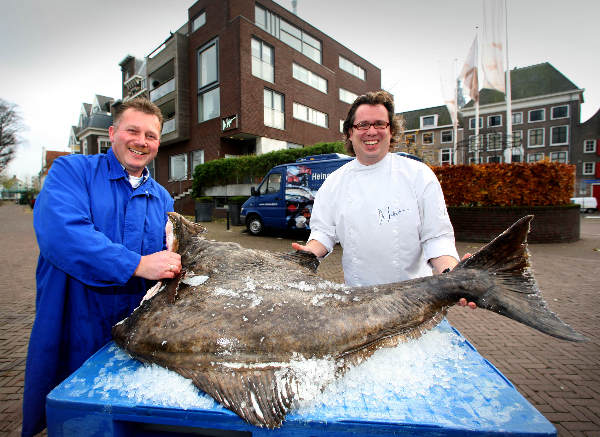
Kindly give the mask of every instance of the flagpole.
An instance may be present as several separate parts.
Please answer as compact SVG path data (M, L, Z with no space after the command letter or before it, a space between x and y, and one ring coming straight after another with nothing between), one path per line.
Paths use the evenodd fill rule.
M479 92L477 98L475 102L475 163L478 164L480 163L479 152L479 146L480 142L479 133ZM479 28L480 27L476 26L477 47L477 59L475 60L476 66L476 72L477 76L479 75L480 67L480 46ZM477 83L479 83L478 77L477 78Z
M457 117L458 111L458 88L457 69L457 58L455 58L453 64L453 73L455 88L454 86L455 102L456 109L454 117L452 117L453 125L453 138L454 142L453 146L454 146L452 163L455 165L458 164L457 159L457 139L458 121Z
M508 152L505 157L505 161L508 163L512 163L513 142L512 123L511 86L510 68L508 54L508 28L507 21L508 23L507 8L507 0L504 0L505 12L505 47L506 83L506 91L505 95L506 101L506 116L507 140ZM520 149L521 163L524 159L522 147L520 145Z

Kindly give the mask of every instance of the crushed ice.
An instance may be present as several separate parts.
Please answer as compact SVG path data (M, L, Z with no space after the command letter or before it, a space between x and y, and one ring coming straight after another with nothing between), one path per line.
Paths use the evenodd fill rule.
M335 364L333 360L304 359L297 355L287 369L276 372L276 378L283 380L292 375L298 385L300 400L291 414L295 416L316 416L321 420L359 417L389 421L417 421L468 427L475 423L496 426L509 422L515 415L527 413L520 404L508 405L502 400L507 390L512 390L502 378L482 378L481 367L485 361L479 354L470 354L464 338L447 328L438 327L424 334L421 338L402 343L395 348L382 348L360 365L351 367L342 378L335 379ZM91 392L100 392L105 398L109 398L109 391L116 390L120 396L133 400L137 404L154 404L184 409L195 408L221 408L207 395L197 390L189 380L158 366L137 363L119 348L113 347L114 356L106 362L95 379ZM74 379L68 382L73 393L84 395L83 385ZM222 353L235 346L236 339L222 339ZM465 409L458 420L451 412L459 407ZM331 382L321 393L320 381ZM437 414L436 411L449 411L448 416ZM281 390L285 390L285 384L280 384ZM461 400L457 405L457 395Z

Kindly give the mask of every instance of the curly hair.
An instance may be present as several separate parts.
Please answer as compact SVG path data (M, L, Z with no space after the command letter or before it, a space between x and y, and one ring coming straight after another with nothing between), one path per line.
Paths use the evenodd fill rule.
M149 115L154 115L158 118L160 126L162 129L163 121L163 116L161 110L156 105L146 98L139 97L134 99L127 101L118 106L115 111L114 116L113 125L117 126L123 113L128 109L131 109L142 112Z
M388 113L388 120L390 124L391 139L390 146L391 151L392 145L398 142L403 130L402 120L395 116L393 96L387 91L380 90L373 92L369 92L356 98L349 110L348 114L343 124L343 133L345 137L345 146L347 151L350 155L355 156L355 152L350 139L350 129L352 129L355 119L355 113L359 106L364 104L371 105L383 105L386 109Z

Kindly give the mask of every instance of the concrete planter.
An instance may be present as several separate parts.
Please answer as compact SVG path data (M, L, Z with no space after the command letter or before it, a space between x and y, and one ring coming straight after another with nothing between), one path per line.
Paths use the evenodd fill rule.
M534 215L528 240L531 243L559 243L574 242L580 239L580 215L578 206L569 206L511 207L448 207L448 212L453 225L456 241L487 242L505 230L518 219L527 215Z

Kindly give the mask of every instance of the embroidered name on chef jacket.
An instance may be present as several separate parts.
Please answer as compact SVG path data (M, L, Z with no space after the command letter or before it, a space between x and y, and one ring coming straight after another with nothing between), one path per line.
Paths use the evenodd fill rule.
M399 216L409 211L408 207L403 209L401 208L394 208L387 206L382 209L380 208L377 209L378 213L378 221L380 225L391 222L394 218Z

